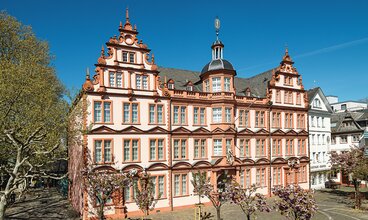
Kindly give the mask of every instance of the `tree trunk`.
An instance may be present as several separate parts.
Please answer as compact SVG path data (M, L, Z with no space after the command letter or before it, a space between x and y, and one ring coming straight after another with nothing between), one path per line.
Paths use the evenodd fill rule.
M104 205L100 204L99 210L100 209L98 212L99 218L99 220L104 220L105 219L104 214Z
M220 208L216 208L217 220L221 220L221 212Z
M248 213L247 216L247 220L251 220L251 217Z
M6 199L5 195L2 195L0 199L0 220L5 220L5 216L6 204Z
M359 182L355 179L353 179L353 181L355 192L355 209L360 209L361 207L361 201L359 187Z

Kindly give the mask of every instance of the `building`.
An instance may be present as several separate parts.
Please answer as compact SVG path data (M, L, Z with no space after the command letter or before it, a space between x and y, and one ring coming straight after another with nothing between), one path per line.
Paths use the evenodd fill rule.
M331 164L329 163L329 159L331 136L331 118L332 110L321 88L317 87L308 91L308 95L310 107L308 114L309 114L309 131L310 149L310 153L311 183L311 188L316 189L324 188L325 184L324 184L328 179L329 174L331 169Z
M366 110L361 112L351 112L347 111L345 112L333 113L331 119L331 151L334 151L340 153L348 151L353 147L359 147L359 142L362 137L367 124L368 124L368 111ZM335 180L343 184L349 184L349 180L348 176L340 173L336 173L333 177Z
M127 11L125 24L120 23L119 36L111 37L107 43L107 54L103 48L95 66L95 74L92 78L87 74L82 93L74 105L82 107L82 115L75 120L81 123L88 132L80 135L81 143L71 142L69 152L70 157L69 170L70 188L69 197L74 208L86 217L90 215L88 211L94 207L93 199L88 198L82 187L83 177L79 171L88 166L92 166L98 169L113 169L127 172L133 169L148 171L154 179L156 192L163 194L155 207L155 212L193 206L198 200L190 183L192 171L207 171L216 190L219 182L231 175L245 187L256 184L260 187L258 192L271 196L271 188L279 185L298 184L305 188L309 188L309 160L307 116L308 110L308 97L302 83L302 78L293 65L294 63L286 50L279 66L271 70L249 78L239 78L232 64L224 58L224 44L217 38L211 47L212 51L212 60L204 66L201 72L189 71L157 67L154 57L147 45L137 38L137 29L131 25ZM133 189L126 189L110 204L107 214L114 216L130 216L141 213L133 201Z
M367 102L357 101L348 100L348 101L339 102L338 97L336 96L327 96L327 98L330 104L333 111L335 112L352 111L356 111L363 110L368 108L368 104Z

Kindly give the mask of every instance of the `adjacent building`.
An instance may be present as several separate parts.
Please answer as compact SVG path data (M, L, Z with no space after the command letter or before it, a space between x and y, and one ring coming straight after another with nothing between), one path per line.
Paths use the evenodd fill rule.
M293 65L294 63L286 50L279 66L273 69L249 78L239 78L231 62L224 59L224 44L217 38L211 46L212 59L203 68L201 72L162 68L158 68L152 51L138 37L138 30L131 24L127 11L125 24L120 24L119 35L110 38L97 61L94 76L87 74L82 93L76 101L74 111L80 107L83 113L75 121L80 123L87 132L81 134L78 141L70 143L69 179L70 183L69 197L74 207L86 218L90 216L89 211L97 206L93 198L88 198L83 187L83 177L80 171L89 166L101 170L116 170L127 172L133 169L139 172L145 170L151 174L157 194L162 194L153 212L193 206L198 200L190 183L192 177L190 172L201 170L207 172L216 191L223 179L232 175L244 188L256 183L259 187L258 192L270 196L272 187L291 184L298 184L305 188L309 188L309 158L307 117L309 104L307 93L304 89L301 76ZM134 193L133 188L127 188L111 201L107 213L111 216L130 216L141 213L133 201Z
M316 189L324 188L325 183L328 179L331 168L329 161L331 146L331 118L332 110L321 88L317 87L308 91L308 95L310 107L308 112L309 116L309 129L310 151L311 184L311 188Z
M333 111L335 112L354 111L358 111L363 110L368 108L368 102L350 100L346 101L339 102L339 100L337 96L335 96L329 95L331 96L327 96L327 98L330 104Z

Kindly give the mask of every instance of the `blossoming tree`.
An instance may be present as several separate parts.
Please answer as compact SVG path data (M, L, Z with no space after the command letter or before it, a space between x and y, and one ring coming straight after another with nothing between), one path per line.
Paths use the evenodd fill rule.
M314 192L310 190L306 190L302 189L299 185L291 185L284 187L277 187L273 189L273 194L280 198L275 202L275 206L281 214L285 216L289 219L302 220L307 220L311 219L314 214L315 214L317 210L317 206L316 202L314 198Z
M355 191L355 209L360 209L361 205L361 198L359 189L361 180L368 180L368 158L365 158L363 153L364 153L362 148L352 147L350 151L341 153L332 152L330 158L332 169L351 175L352 181Z
M259 193L256 193L257 187L257 186L253 184L248 188L243 188L241 185L234 181L232 181L231 184L228 184L227 189L227 195L229 198L231 203L238 205L246 216L247 220L251 220L251 216L256 215L257 212L269 212L271 211L271 207L267 204L265 196Z

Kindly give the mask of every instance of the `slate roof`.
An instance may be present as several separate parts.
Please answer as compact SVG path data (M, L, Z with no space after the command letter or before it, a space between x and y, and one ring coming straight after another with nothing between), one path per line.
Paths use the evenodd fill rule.
M311 101L312 102L314 97L318 91L319 89L319 87L318 87L311 89L307 91L308 95L309 102L311 105Z
M362 113L354 112L347 112L349 111L345 112L333 113L331 117L331 125L332 123L336 123L336 127L331 127L331 131L332 133L345 132L362 132L363 130L356 121L361 117ZM345 121L353 121L353 125L351 126L342 126L342 123Z
M272 77L272 71L275 69L272 69L265 72L261 73L249 78L243 78L235 77L234 81L235 83L236 95L245 96L244 92L248 87L251 91L251 96L258 97L266 97L267 88L268 84ZM194 84L193 91L202 91L202 83L200 80L200 72L171 68L159 67L158 69L161 80L163 83L165 76L167 81L171 79L174 80L175 85L175 89L180 90L186 90L186 85L190 80Z

